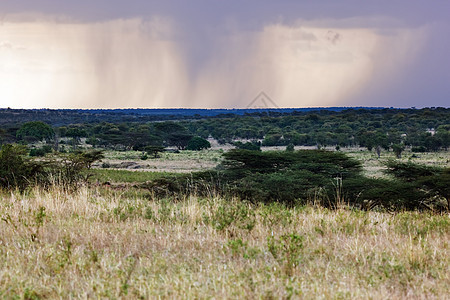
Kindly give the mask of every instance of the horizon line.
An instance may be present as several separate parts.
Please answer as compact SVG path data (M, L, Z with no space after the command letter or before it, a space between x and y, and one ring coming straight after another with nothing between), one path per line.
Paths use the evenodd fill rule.
M443 108L448 109L450 107L438 106L429 106L419 107L413 106L409 107L377 106L309 106L307 107L265 107L257 108L259 107L226 108L207 108L171 107L154 107L150 108L138 107L114 108L47 108L22 108L4 107L0 107L0 110L178 110L234 110L281 110L304 109L330 109L334 108L353 109L369 108L370 109L425 109L429 108L430 109Z

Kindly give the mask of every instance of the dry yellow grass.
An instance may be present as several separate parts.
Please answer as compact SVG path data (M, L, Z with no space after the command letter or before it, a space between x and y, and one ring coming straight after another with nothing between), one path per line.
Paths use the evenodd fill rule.
M36 189L26 195L15 193L2 193L0 203L0 298L36 299L43 298L282 298L329 299L357 298L368 299L446 299L450 293L450 221L448 215L435 215L406 212L393 215L379 212L364 212L342 209L334 211L310 206L288 209L280 205L260 205L256 207L243 203L214 198L206 199L192 197L181 202L163 201L147 199L130 191L116 192L97 189L82 188L70 194L57 189L47 192Z
M354 158L363 163L364 175L371 177L383 177L387 176L383 172L386 168L384 164L389 159L405 162L411 162L431 166L448 168L450 165L450 151L431 152L423 153L413 153L409 151L403 151L401 159L397 159L394 153L392 152L383 151L379 159L375 151L371 151L349 148L344 150L349 156Z

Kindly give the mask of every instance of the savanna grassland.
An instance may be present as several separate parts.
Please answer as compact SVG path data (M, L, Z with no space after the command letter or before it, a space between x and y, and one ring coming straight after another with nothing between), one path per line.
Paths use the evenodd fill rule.
M1 191L0 203L0 298L12 299L84 298L138 299L157 298L232 298L371 299L447 299L450 292L450 219L448 212L416 211L389 212L379 209L364 211L347 206L344 198L332 210L316 204L314 197L297 205L253 203L217 195L213 191L207 196L191 194L178 197L157 197L150 191L136 187L175 172L171 167L174 162L189 171L203 169L202 165L215 166L221 162L222 150L204 150L199 152L163 153L156 159L140 160L141 152L106 152L102 162L96 164L90 182L75 189L55 186L45 189L35 187L22 191ZM392 152L383 152L380 159L375 153L356 149L344 149L350 156L362 162L366 176L383 177L383 161L393 157ZM449 161L448 152L426 153L419 155L405 152L401 160L448 167ZM103 163L124 164L131 166L140 165L137 169L102 168Z
M390 213L360 211L343 208L331 210L310 205L288 208L280 204L254 205L238 201L226 201L215 197L207 198L190 197L182 201L160 200L128 191L113 191L100 188L81 188L75 192L68 193L58 189L43 192L37 188L26 194L4 193L0 205L0 297L24 299L55 298L295 298L317 299L367 298L378 299L446 299L450 291L450 220L448 216L414 212Z
M148 175L134 175L143 177L140 181L150 180L159 173L165 172L180 173L187 173L216 167L223 159L222 154L231 148L217 145L213 149L198 151L184 151L177 153L163 152L155 159L141 160L142 151L104 151L105 157L102 162L95 165L100 169L106 165L115 169L122 169L142 171L154 171L152 172L142 172ZM379 158L374 151L370 151L360 148L350 147L348 148L342 148L341 151L363 163L364 173L370 177L382 177L386 175L382 172L385 168L384 164L387 160L394 159L403 162L411 162L430 166L445 167L450 167L450 151L414 153L410 151L405 151L399 160L393 152L386 151L382 151ZM283 150L287 147L263 147L262 151ZM295 147L296 150L303 149L315 149L315 147ZM126 176L120 176L120 180L124 180L129 182L133 179L127 179ZM325 150L335 151L334 147L329 147ZM109 173L108 168L104 168L103 173Z

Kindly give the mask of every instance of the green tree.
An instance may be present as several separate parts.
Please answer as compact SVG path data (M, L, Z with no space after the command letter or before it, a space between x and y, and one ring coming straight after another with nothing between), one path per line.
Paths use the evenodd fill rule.
M34 121L32 122L24 123L17 132L17 138L24 140L28 137L31 137L36 139L40 141L45 139L47 141L52 140L54 136L54 131L51 126L43 122L39 121Z
M211 145L209 141L200 137L193 137L191 140L190 139L186 148L188 150L192 150L197 151L205 149L211 148Z
M72 143L75 148L80 142L82 137L87 137L87 133L85 129L78 126L76 127L72 127L68 128L66 132L65 131L65 136L73 138L72 139Z
M188 132L186 128L179 124L174 122L162 122L160 123L156 123L154 126L158 133L162 138L168 146L176 146L180 150L187 148L188 142L192 139L193 135Z
M16 135L14 134L12 134L6 130L2 128L0 128L0 145L4 144L13 143L16 141Z
M293 152L279 151L271 151L263 152L235 149L224 154L223 170L220 174L219 182L226 182L231 189L231 193L252 201L281 201L292 204L297 199L307 199L314 190L321 190L325 195L323 199L333 197L334 190L333 183L336 177L347 179L359 175L361 171L361 164L342 153L336 152L302 150ZM204 180L216 175L208 173L204 175Z
M167 143L171 146L175 146L180 150L184 150L187 146L189 142L192 138L192 135L186 132L176 132L168 135L166 139Z
M437 138L440 139L442 147L446 148L447 150L450 146L450 125L442 125L437 128L436 135Z
M65 133L65 136L78 139L83 137L87 137L87 133L85 129L84 128L76 127L71 127L67 129Z
M158 158L160 152L164 152L165 150L166 149L162 146L145 146L143 150L149 154L153 156L153 158Z

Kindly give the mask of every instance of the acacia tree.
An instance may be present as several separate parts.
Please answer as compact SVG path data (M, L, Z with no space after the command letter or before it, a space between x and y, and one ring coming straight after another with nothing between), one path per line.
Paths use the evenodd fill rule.
M155 124L155 128L157 132L162 138L168 146L176 146L180 150L187 148L188 142L192 139L193 135L188 132L186 128L179 124L174 122L164 122Z
M144 146L144 151L153 156L153 158L158 158L160 152L164 152L165 148L162 146L146 146L145 148Z
M166 140L169 146L176 146L179 150L183 150L187 148L188 142L192 139L192 135L186 132L176 132L169 135L168 135Z
M211 145L209 141L200 137L193 137L188 143L187 147L185 148L188 150L192 150L197 151L205 149L211 148Z
M39 121L34 121L32 122L28 122L23 124L17 132L16 136L18 137L16 138L23 140L27 138L27 137L31 137L36 139L40 141L43 140L49 141L53 139L55 134L54 131L51 126L43 122Z
M433 167L416 164L409 162L405 163L393 161L388 161L386 164L387 168L386 173L392 175L399 180L405 182L410 183L414 189L421 191L426 193L428 201L423 201L420 203L428 208L432 205L436 204L436 197L445 199L447 203L447 210L450 211L450 168L445 168Z
M84 128L76 127L72 127L68 128L65 134L65 136L73 138L72 139L73 145L74 147L80 144L81 138L83 137L87 137L87 133L85 129Z

